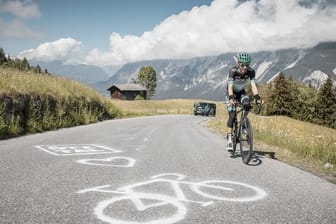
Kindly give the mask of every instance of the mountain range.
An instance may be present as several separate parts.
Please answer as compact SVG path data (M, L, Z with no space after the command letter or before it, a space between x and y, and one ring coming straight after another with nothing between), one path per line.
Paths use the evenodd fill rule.
M152 99L186 98L216 100L224 100L225 85L229 69L237 64L236 59L236 53L225 53L220 55L176 60L159 60L143 61L125 64L110 77L102 68L87 65L85 66L73 67L73 71L67 70L66 74L95 88L104 95L109 95L107 90L111 85L128 83L137 76L139 69L144 66L152 66L157 74L157 85L156 92ZM290 76L294 79L307 85L319 87L326 79L329 75L336 83L336 42L326 42L318 44L314 47L305 49L285 49L274 51L267 51L251 53L252 60L251 67L255 69L257 82L262 83L269 82L281 72L286 76ZM59 65L55 70L59 70L63 67ZM56 71L57 75L64 73Z
M95 83L109 79L110 76L108 72L103 69L103 68L95 66L83 64L77 64L75 65L71 64L67 64L61 61L52 61L48 62L42 61L34 61L34 60L29 63L33 65L38 65L42 68L48 70L48 72L54 74L68 78L81 82L85 84L92 85Z

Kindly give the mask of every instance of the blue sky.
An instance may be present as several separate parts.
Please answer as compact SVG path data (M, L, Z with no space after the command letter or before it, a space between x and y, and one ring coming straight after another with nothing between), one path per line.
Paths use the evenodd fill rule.
M136 35L140 35L145 31L151 30L162 21L166 18L174 14L178 14L184 10L190 10L193 6L209 5L212 0L127 0L46 0L24 1L14 1L0 0L4 4L7 2L17 2L26 7L34 5L38 8L39 15L23 18L23 22L35 35L7 37L0 36L1 45L9 53L15 55L26 49L37 47L40 43L53 41L61 38L70 37L83 42L87 48L94 48L105 49L109 47L108 37L112 32L116 32L122 35L131 34ZM8 12L0 12L0 19L9 21L17 19L17 17Z
M180 0L35 0L0 0L0 46L11 56L45 61L62 60L68 63L83 63L101 66L112 66L142 60L147 60L163 58L185 58L210 55L216 55L227 52L272 50L295 47L310 47L322 41L336 41L336 5L334 0Z

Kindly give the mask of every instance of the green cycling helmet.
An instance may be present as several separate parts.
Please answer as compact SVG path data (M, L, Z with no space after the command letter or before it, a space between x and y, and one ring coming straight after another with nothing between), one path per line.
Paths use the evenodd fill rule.
M240 63L244 63L249 64L251 62L251 58L249 54L244 52L245 53L239 53L238 56L238 62Z

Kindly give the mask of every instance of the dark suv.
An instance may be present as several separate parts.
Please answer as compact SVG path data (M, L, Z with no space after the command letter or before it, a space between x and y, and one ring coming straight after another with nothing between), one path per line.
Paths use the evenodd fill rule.
M215 103L201 102L196 102L193 107L193 111L194 115L211 116L215 116L216 114L216 105Z

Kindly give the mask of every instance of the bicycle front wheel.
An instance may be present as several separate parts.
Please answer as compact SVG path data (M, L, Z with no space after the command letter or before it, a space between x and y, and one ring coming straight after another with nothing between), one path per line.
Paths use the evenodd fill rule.
M240 137L239 135L240 143L240 150L242 159L245 164L248 164L250 161L253 155L253 138L252 127L249 119L247 117L243 119L240 125Z
M238 126L237 128L237 123L235 120L233 126L232 136L233 150L231 152L232 156L234 156L237 148L237 134L238 130L237 132Z

